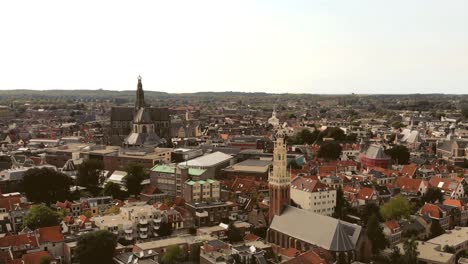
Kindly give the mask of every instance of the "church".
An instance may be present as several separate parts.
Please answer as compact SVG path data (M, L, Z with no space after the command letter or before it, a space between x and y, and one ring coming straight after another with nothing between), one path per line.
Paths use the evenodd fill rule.
M287 169L287 153L285 140L286 134L284 130L280 128L276 134L276 139L274 147L273 164L273 169L270 173L269 178L269 195L270 203L269 214L270 226L267 232L267 240L278 248L294 248L298 250L305 251L318 247L330 251L336 258L343 257L349 261L356 258L356 252L358 241L361 235L361 227L357 225L295 207L290 205L290 199L291 177Z
M171 133L169 109L161 107L152 107L147 105L144 98L144 94L141 76L138 76L135 106L131 107L112 107L111 112L110 123L111 123L109 143L112 145L143 145L144 141L148 145L162 145L163 142L170 142L171 138Z

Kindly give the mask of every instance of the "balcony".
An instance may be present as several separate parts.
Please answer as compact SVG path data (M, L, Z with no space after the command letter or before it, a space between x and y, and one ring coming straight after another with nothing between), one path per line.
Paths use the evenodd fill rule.
M194 214L196 214L196 217L208 217L208 212L206 211L198 212L198 211Z
M145 239L148 238L148 234L140 233L139 236L141 239Z
M158 224L162 222L162 218L154 218L153 221L153 223Z
M129 241L133 240L133 236L131 235L125 235L125 240Z
M138 223L142 225L144 225L148 224L148 220L145 218L141 219L139 219Z
M140 227L139 230L141 232L147 232L148 230L148 228L146 227Z
M127 234L132 234L133 232L134 231L130 228L129 229L125 229L124 232Z
M153 228L155 230L159 230L160 228L160 226L158 225L154 225Z

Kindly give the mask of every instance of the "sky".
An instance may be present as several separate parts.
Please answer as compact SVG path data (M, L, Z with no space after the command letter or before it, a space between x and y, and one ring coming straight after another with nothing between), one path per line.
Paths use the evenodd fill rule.
M22 1L0 1L0 89L88 89L129 90L136 89L137 76L141 74L144 89L175 93L186 93L204 91L225 91L332 94L355 93L371 94L408 93L468 93L468 1L464 0L271 0L260 1L252 0L198 0L102 1L26 0Z

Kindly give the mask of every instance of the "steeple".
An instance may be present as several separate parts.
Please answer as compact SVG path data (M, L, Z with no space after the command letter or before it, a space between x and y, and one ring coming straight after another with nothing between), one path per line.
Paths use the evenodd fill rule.
M274 216L275 215L280 215L285 207L290 204L290 175L287 170L287 153L285 139L285 131L280 128L276 134L276 138L273 155L273 170L270 172L268 181L269 183L270 209L269 215L270 223Z
M142 82L140 81L142 80L141 76L138 76L137 92L136 95L135 109L137 110L141 108L146 106L144 98L144 94L142 86Z

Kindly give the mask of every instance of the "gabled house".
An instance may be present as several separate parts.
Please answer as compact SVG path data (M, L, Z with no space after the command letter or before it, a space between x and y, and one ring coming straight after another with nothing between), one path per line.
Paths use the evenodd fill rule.
M402 231L399 223L395 220L390 220L383 223L383 232L387 239L390 245L393 246L399 243L400 243L402 236Z
M437 177L436 175L436 177L432 177L429 181L429 186L433 187L438 188L443 192L445 197L447 198L456 199L461 198L465 196L464 189L464 180L461 181L453 179Z
M407 177L398 177L395 182L395 184L399 187L402 194L409 196L421 196L425 194L427 190L428 186L428 182L426 180L420 179L414 179Z
M440 207L434 204L426 203L425 205L421 207L420 212L419 210L420 215L429 217L433 220L438 221L440 225L444 230L448 230L450 228L449 217L448 213Z

